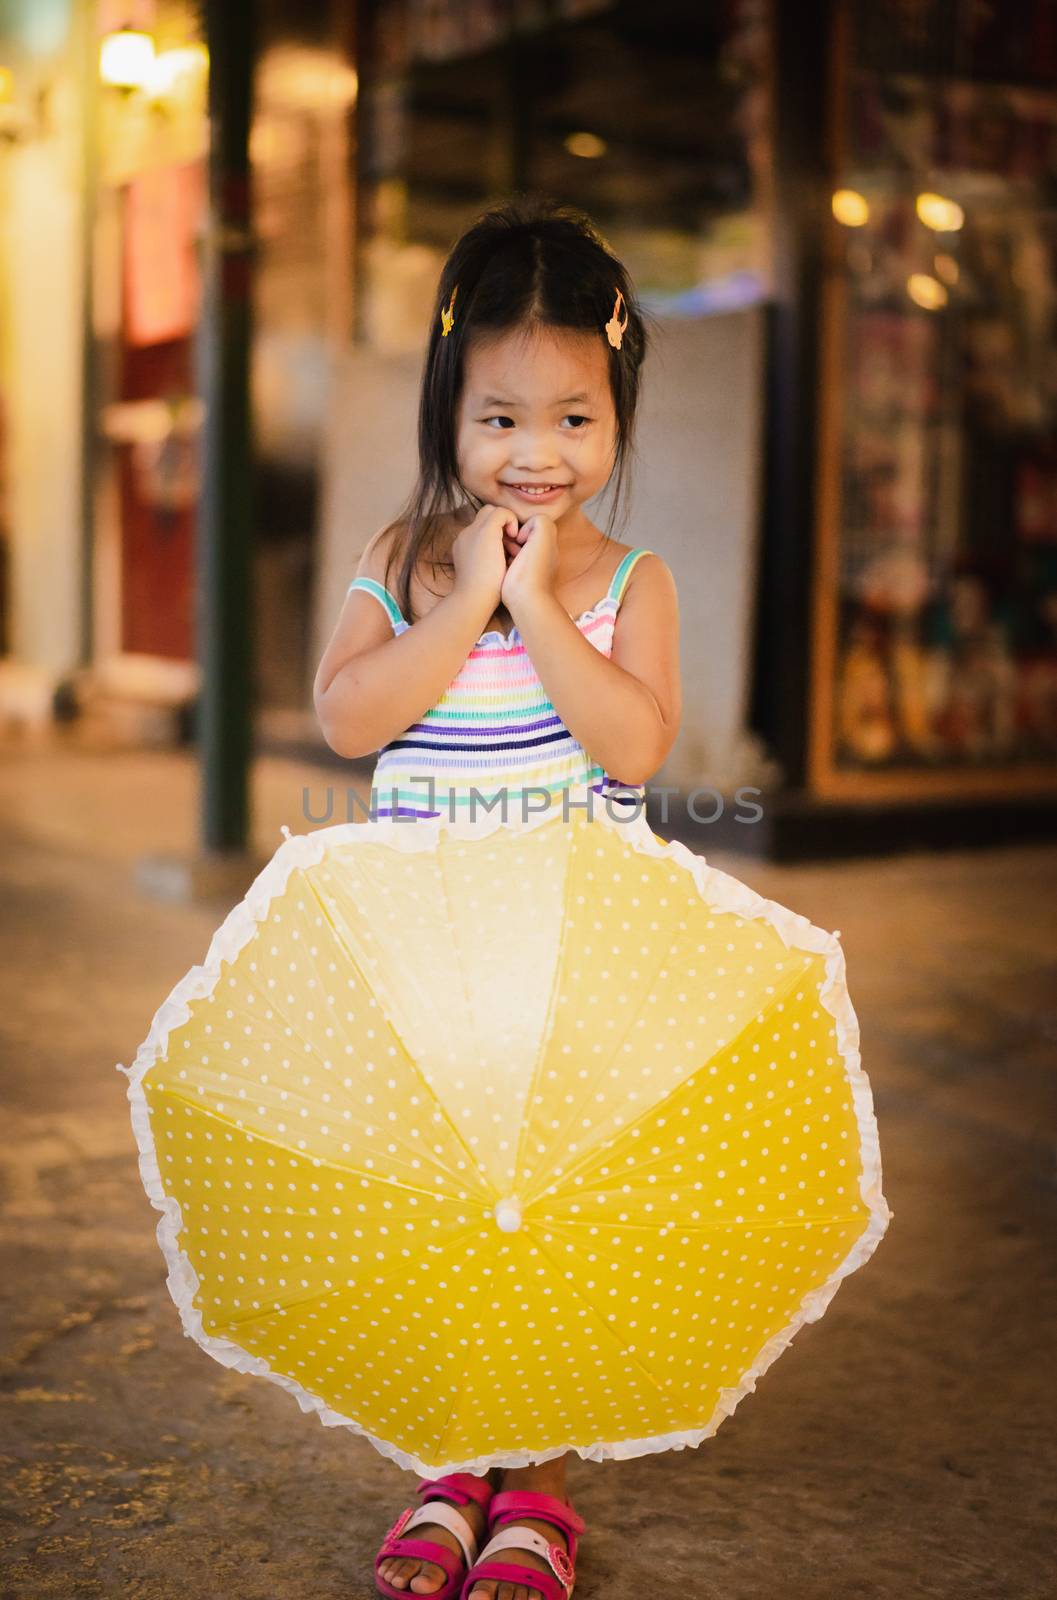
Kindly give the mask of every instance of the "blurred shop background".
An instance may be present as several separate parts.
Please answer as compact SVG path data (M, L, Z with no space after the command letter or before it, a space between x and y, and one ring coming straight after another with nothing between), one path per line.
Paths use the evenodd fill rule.
M733 798L741 785L760 790L764 825L726 828L724 844L782 857L1053 836L1057 810L1057 0L987 7L961 0L458 0L257 0L251 157L251 588L252 746L339 768L314 722L311 681L365 542L397 510L412 480L416 390L434 286L452 239L490 201L527 189L585 208L624 258L656 318L632 503L619 537L660 550L675 572L681 596L685 711L680 739L655 783ZM201 265L209 214L210 10L172 0L0 0L0 725L8 739L70 738L167 747L195 741L204 661L198 540L206 409L199 377L208 310Z

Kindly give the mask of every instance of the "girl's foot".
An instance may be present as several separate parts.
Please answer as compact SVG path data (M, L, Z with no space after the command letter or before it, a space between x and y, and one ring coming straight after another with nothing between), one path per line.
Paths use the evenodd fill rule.
M411 1595L431 1595L447 1583L447 1575L440 1566L423 1558L392 1557L378 1565L378 1573L397 1588L404 1589ZM458 1541L448 1528L441 1525L423 1523L413 1529L413 1537L438 1543L456 1554L462 1562L465 1558ZM470 1524L480 1549L487 1522L486 1511L474 1500L461 1504L445 1495L441 1497L456 1507Z
M564 1456L551 1461L521 1469L508 1469L503 1473L502 1490L521 1491L552 1495L564 1502L567 1498ZM496 1579L475 1580L467 1600L496 1600L502 1589L502 1600L542 1600L542 1591L525 1585L504 1583ZM568 1538L561 1528L543 1519L526 1516L504 1526L529 1527L568 1552ZM533 1551L511 1547L502 1551L500 1559L543 1571L552 1571L547 1562Z

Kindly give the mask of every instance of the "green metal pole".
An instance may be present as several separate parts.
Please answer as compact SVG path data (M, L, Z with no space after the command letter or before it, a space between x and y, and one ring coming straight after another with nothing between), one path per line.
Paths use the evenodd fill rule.
M249 150L256 18L254 0L205 0L204 12L209 53L209 216L203 263L203 303L197 350L199 387L205 404L201 495L196 540L198 583L197 651L201 669L197 732L201 769L201 827L206 851L240 852L246 848L249 829L249 782L252 747L252 592L251 534L252 448L250 405L251 299L252 256Z

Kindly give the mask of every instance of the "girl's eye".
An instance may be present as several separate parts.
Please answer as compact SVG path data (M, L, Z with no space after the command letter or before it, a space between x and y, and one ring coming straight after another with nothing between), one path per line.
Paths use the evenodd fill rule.
M490 427L506 428L515 426L514 420L508 416L497 414L480 419L484 425ZM572 414L563 419L567 423L571 424L574 431L579 431L593 420L580 414Z

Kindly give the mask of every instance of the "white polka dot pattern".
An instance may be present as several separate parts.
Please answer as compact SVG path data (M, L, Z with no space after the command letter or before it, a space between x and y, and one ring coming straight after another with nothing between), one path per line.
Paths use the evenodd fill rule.
M189 1330L217 1358L281 1382L327 1423L351 1426L393 1459L425 1475L544 1459L571 1448L594 1460L698 1443L716 1429L803 1321L819 1317L841 1278L872 1253L888 1222L873 1113L837 940L638 824L573 815L516 824L379 823L326 829L286 844L280 892L257 880L254 919L232 913L193 984L169 997L129 1077L147 1192L166 1216L173 1292Z

